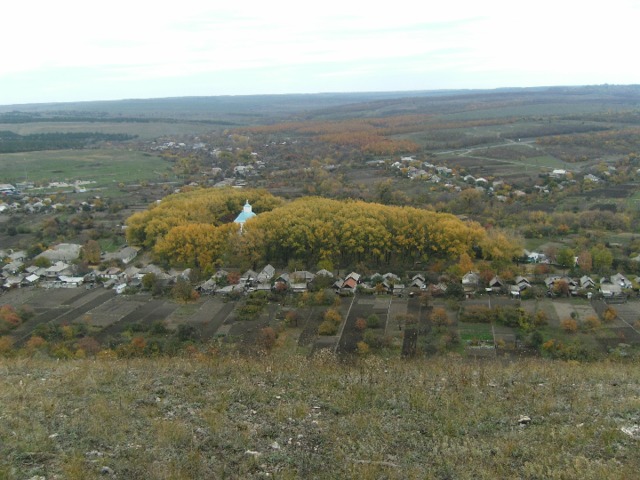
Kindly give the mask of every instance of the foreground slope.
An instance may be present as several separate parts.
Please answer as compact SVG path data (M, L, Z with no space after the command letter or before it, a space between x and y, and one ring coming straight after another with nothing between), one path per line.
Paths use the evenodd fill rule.
M271 355L251 358L213 351L190 358L141 360L83 360L63 362L33 359L3 359L0 364L0 478L104 478L103 473L123 478L349 478L523 478L603 479L636 478L640 463L633 426L639 424L640 371L635 364L581 364L527 359L516 363L470 362L449 358L407 362L370 357L345 365L322 353L313 358Z

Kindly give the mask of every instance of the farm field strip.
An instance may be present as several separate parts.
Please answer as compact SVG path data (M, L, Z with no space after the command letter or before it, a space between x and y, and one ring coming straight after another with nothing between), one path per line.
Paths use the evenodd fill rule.
M165 300L158 300L152 299L140 305L134 310L107 327L97 334L96 337L100 342L107 338L125 331L128 326L142 321L155 310L158 309L165 304Z

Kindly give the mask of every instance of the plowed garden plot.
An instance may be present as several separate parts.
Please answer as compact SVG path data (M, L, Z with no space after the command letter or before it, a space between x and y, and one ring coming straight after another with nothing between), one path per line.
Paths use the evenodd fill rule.
M22 324L11 333L16 342L20 346L28 338L33 330L40 324L53 323L59 324L66 323L71 323L71 320L89 311L115 295L112 291L97 290L91 295L77 296L78 289L60 289L50 290L34 289L34 293L31 299L37 302L42 301L45 305L38 309L39 314ZM52 300L60 300L67 301L75 297L73 303L77 306L63 305L61 301L53 304Z
M611 324L606 325L615 332L618 343L625 343L629 344L640 345L640 329L638 323L640 320L640 302L634 301L626 303L612 306L616 310L618 318Z
M83 321L83 316L115 295L114 291L110 290L105 291L100 291L98 295L94 296L84 303L57 317L53 322L57 324L68 324ZM82 298L86 300L86 297ZM78 299L79 302L82 299Z
M322 315L326 308L327 307L312 307L307 310L300 311L301 321L299 322L303 323L303 328L298 340L298 346L302 347L306 347L312 344L317 336L318 327L322 322Z
M375 303L375 299L371 298L361 298L355 297L348 318L346 318L343 332L339 340L337 350L338 353L354 353L357 349L357 343L361 341L363 337L363 332L356 329L356 323L357 319L362 318L366 320L373 312Z
M148 297L140 297L134 296L132 297L119 297L113 298L99 306L86 315L89 324L99 328L105 328L121 319L135 310L148 301Z
M553 306L556 312L556 318L549 318L549 326L559 327L561 321L566 319L575 318L579 324L587 318L591 316L598 316L591 304L586 301L575 300L571 299L557 299L553 301Z
M213 338L225 321L233 311L236 304L232 302L224 302L218 298L208 298L200 305L198 309L188 315L183 314L179 309L175 310L172 315L167 318L166 323L169 328L174 328L181 324L189 324L195 328L198 338L203 341Z
M110 337L114 337L125 331L130 326L139 323L151 324L155 322L164 320L178 306L173 304L168 304L163 300L153 299L140 305L134 310L117 321L105 328L95 336L97 340L101 342Z

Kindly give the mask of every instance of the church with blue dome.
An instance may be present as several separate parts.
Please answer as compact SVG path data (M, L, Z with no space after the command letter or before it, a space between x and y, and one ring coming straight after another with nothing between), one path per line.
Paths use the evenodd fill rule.
M240 232L242 232L244 224L247 220L256 216L256 214L252 211L252 207L247 200L242 211L233 222L240 225Z

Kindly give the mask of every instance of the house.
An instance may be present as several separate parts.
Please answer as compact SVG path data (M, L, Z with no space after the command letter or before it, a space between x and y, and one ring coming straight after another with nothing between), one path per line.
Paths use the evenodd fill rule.
M67 262L74 261L80 257L82 246L78 244L62 243L52 247L36 256L36 258L44 257L53 262L59 262L57 261Z
M340 287L341 290L354 291L355 291L356 288L358 284L357 280L353 277L347 277L343 282L341 286Z
M509 292L511 296L516 297L520 297L521 291L518 285L509 285Z
M25 285L34 285L39 279L40 281L40 276L34 273L30 274L24 278L22 284Z
M62 275L57 278L63 288L74 288L78 287L83 284L84 278L82 277L68 276Z
M141 269L134 266L129 266L123 271L124 275L127 280L140 279L145 275L141 274Z
M138 254L140 248L138 247L126 246L115 252L105 254L103 258L107 261L113 260L122 261L122 263L127 264L134 260Z
M250 284L254 282L257 278L258 277L258 273L251 269L249 269L241 276L239 282L243 284Z
M350 274L346 276L344 280L339 283L336 281L333 286L339 285L337 290L344 291L354 291L361 282L361 275L355 272L351 272Z
M21 261L12 261L11 263L5 264L2 268L2 270L5 274L10 275L14 275L20 271L24 266L24 263Z
M462 276L462 282L461 280L465 293L470 293L476 290L477 286L479 285L480 279L478 273L471 271Z
M360 283L361 279L361 275L355 272L351 272L345 279L345 281L348 279L352 278L357 282L355 283Z
M578 282L571 278L566 276L556 275L551 275L544 280L546 286L549 291L557 290L555 289L564 282L567 285L568 291L571 295L577 295L579 286Z
M584 176L584 180L589 181L593 183L598 183L602 180L600 178L592 174L588 174Z
M301 293L306 292L308 287L306 282L299 282L297 283L292 283L290 284L290 288L293 293Z
M505 282L500 278L497 276L495 276L489 281L487 291L489 291L497 293L502 291L505 287Z
M316 271L316 276L324 276L332 278L334 277L333 273L325 269L322 269L317 272Z
M622 294L622 287L618 284L607 282L601 282L600 289L600 293L606 298L611 298L623 295Z
M401 283L394 283L393 286L391 293L394 295L398 296L402 296L404 292L405 288L405 285Z
M527 250L524 250L524 255L526 264L527 263L549 263L549 262L545 254L536 252L531 252Z
M633 287L633 285L630 280L627 279L623 274L619 273L616 274L612 276L611 277L611 283L620 285L622 289L629 289Z
M11 252L8 256L8 257L11 263L16 261L23 262L27 259L27 255L26 251L22 250L18 250L18 251Z
M117 280L124 276L124 274L121 268L117 267L111 267L102 272L102 276L109 279Z
M296 271L292 273L291 272L290 277L292 282L304 283L308 284L314 280L316 275L311 272L307 271Z
M59 261L49 267L45 269L44 276L48 279L55 279L61 275L73 274L72 267L62 261Z
M426 290L427 286L425 277L421 274L417 274L413 276L409 285L409 288L417 288L421 290Z
M584 274L579 280L579 282L580 288L584 289L595 288L595 281L588 276Z
M213 276L213 278L217 280L220 279L226 279L230 273L225 270L221 269L220 268Z
M0 184L0 195L11 195L16 193L16 188L11 184Z
M3 287L7 289L19 287L22 283L24 277L21 275L13 275L6 278Z
M215 281L215 279L211 278L196 287L196 290L202 294L206 295L210 295L214 294L217 287L217 285Z
M442 295L446 294L447 286L444 282L440 282L436 284L430 284L427 288L427 289L431 295L436 296Z
M392 273L388 272L383 275L384 280L394 283L397 283L401 281L400 277Z
M526 289L531 287L531 285L527 278L526 278L522 276L517 276L515 279L515 285L518 286L519 290L522 291Z
M264 267L260 273L256 275L256 281L259 283L264 283L269 281L274 277L275 273L275 269L272 265L268 264L268 265Z

